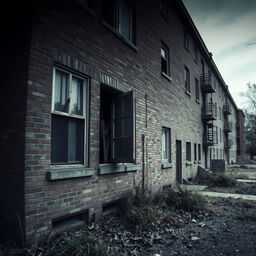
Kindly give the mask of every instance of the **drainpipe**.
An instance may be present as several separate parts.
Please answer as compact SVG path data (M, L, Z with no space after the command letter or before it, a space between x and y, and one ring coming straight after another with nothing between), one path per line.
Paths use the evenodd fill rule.
M143 195L145 191L145 136L146 135L142 134L142 191Z

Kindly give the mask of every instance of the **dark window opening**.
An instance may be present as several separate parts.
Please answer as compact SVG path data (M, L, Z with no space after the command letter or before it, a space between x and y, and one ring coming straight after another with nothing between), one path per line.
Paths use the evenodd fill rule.
M199 83L197 78L195 78L195 88L196 100L198 100L199 102L200 98L200 93L199 95L200 92L199 87Z
M133 92L123 93L116 90L102 86L101 92L100 127L100 163L118 163L125 162L127 163L134 162L134 109Z
M108 23L111 27L123 36L126 40L130 41L135 44L135 7L133 2L129 0L105 0L103 4L103 20Z
M197 144L194 144L194 161L198 160L197 159Z
M201 146L202 145L198 144L198 161L201 161Z
M161 50L161 69L162 73L163 73L169 76L170 74L170 70L169 65L170 67L169 58L169 49L166 45L162 43Z
M185 88L186 91L190 93L191 92L190 85L190 73L189 69L185 66L184 71Z
M191 143L190 142L186 142L186 159L187 161L191 161Z

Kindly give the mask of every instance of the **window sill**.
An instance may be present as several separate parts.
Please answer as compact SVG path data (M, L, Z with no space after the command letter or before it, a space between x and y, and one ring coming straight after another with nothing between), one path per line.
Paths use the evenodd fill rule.
M201 161L198 161L198 164L201 164Z
M200 102L197 98L195 101L199 104L200 104Z
M74 178L89 177L93 175L95 171L95 169L93 168L88 168L80 166L74 166L68 165L70 166L51 166L51 168L47 173L47 177L50 181L54 180L69 179Z
M186 166L191 166L192 164L192 162L190 161L186 161Z
M172 168L172 163L163 163L162 165L162 169Z
M191 93L189 91L185 90L185 93L189 96L191 96Z
M196 160L194 160L194 164L197 164L199 162Z
M103 20L102 19L102 24L113 33L120 39L135 51L138 52L138 48L131 42L126 39L117 31L111 27L108 23Z
M99 167L99 173L100 175L109 174L119 173L128 172L137 171L140 167L140 166L135 164L129 163L115 163L117 164L111 163L108 163L104 164L100 164Z
M162 71L161 73L163 77L167 79L169 81L171 81L171 77Z

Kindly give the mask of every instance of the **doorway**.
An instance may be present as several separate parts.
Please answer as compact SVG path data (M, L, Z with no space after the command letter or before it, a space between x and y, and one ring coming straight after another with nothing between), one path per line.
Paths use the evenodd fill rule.
M178 184L182 184L182 145L180 140L176 140L176 181Z

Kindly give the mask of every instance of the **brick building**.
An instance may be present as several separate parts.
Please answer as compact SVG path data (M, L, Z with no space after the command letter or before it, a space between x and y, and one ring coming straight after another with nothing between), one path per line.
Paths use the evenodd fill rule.
M2 122L0 130L1 139L0 184L0 222L5 238L10 237L23 242L30 242L33 237L44 238L53 230L62 228L63 224L74 225L97 219L115 205L116 201L140 187L152 192L196 176L198 166L209 168L211 159L223 159L228 162L235 161L237 156L236 131L238 109L205 44L181 1L150 1L146 1L110 0L85 1L79 0L35 1L31 4L11 4L6 9L2 18L3 30L1 69L1 92Z

